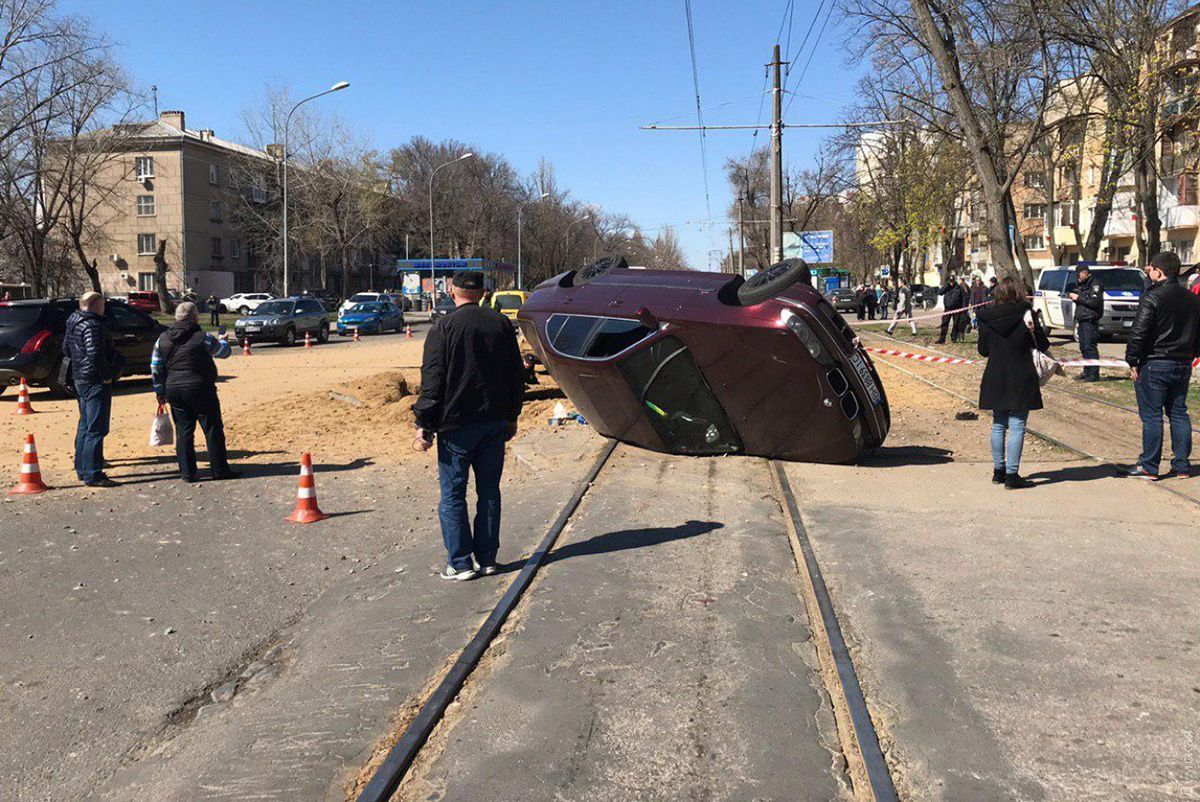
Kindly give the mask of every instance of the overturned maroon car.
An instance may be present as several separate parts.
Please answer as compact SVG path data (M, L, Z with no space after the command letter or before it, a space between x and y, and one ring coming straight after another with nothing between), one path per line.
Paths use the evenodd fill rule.
M876 371L848 325L811 284L809 270L801 260L787 260L747 279L719 273L630 269L621 257L606 257L580 270L569 272L540 284L518 312L518 325L536 353L576 407L600 433L634 445L661 452L698 455L742 454L796 461L849 462L883 442L891 425L887 401Z

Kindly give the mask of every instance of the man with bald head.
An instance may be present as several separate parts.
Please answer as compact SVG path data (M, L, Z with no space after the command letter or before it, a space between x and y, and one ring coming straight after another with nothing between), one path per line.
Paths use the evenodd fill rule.
M105 320L105 298L98 292L87 292L81 296L78 309L71 314L66 323L64 350L68 356L80 413L75 442L75 468L79 479L89 487L111 487L117 485L104 474L103 441L109 431L113 382L119 377L124 360L116 350Z

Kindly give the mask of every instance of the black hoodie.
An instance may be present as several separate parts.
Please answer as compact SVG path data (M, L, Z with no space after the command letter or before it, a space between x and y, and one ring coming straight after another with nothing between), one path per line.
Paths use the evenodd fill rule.
M998 304L980 309L978 352L988 359L981 383L979 407L990 410L1025 411L1041 409L1043 405L1038 376L1032 360L1032 349L1048 350L1049 343L1044 331L1035 318L1035 331L1031 334L1024 320L1025 314L1032 309L1026 301Z
M172 387L215 385L218 374L217 368L205 342L205 332L193 320L177 321L161 334L156 350L164 364L165 386Z

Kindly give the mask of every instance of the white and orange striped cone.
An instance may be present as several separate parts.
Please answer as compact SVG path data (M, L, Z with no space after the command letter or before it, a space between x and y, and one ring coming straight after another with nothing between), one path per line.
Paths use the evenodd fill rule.
M318 508L311 457L310 453L306 452L302 454L296 505L294 511L285 520L295 523L305 524L319 521L329 517Z
M9 491L9 495L29 495L41 493L51 489L42 481L34 435L31 433L26 435L18 483Z
M35 414L35 410L31 406L29 394L29 389L25 379L22 377L20 382L16 408L13 413L15 415L26 415Z
M242 352L244 356L251 356L252 354L250 340L246 338L243 344L243 348Z
M309 332L305 332L305 341L304 347L311 350L312 346L311 336Z
M406 327L406 339L413 339L412 327L410 323Z
M358 327L353 328L353 342L360 342L360 336Z

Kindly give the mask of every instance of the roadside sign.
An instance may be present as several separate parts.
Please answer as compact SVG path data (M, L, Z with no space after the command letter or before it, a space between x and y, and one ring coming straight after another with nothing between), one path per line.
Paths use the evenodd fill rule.
M824 294L828 295L840 287L840 277L836 276L826 276L824 280L825 287Z
M883 278L888 278L890 275L890 266L881 266L880 271L880 276Z
M783 232L783 252L784 258L801 258L810 264L828 264L834 262L833 241L833 231Z

